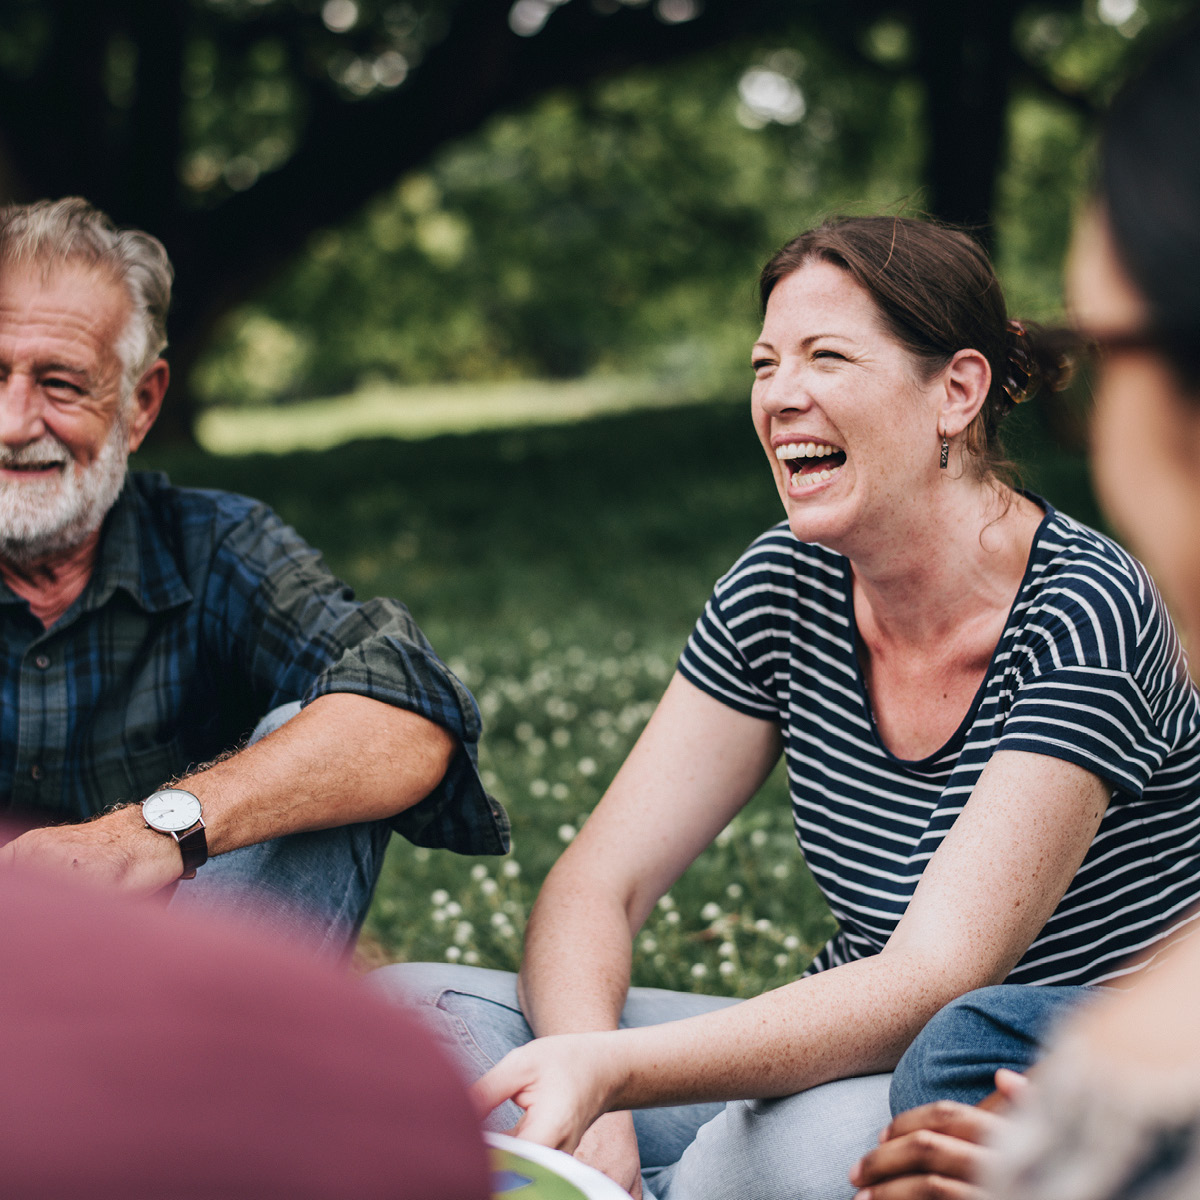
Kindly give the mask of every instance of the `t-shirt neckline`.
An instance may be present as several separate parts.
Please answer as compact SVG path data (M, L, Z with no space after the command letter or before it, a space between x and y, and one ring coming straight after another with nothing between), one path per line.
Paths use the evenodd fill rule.
M888 760L913 771L929 770L957 749L974 721L980 705L992 678L997 658L1013 632L1013 616L1020 605L1030 583L1046 529L1056 514L1054 506L1035 493L1017 489L1020 494L1042 508L1043 516L1034 534L1022 578L1009 609L1004 628L993 650L983 677L962 720L943 745L932 753L919 759L906 759L892 752L884 742L878 729L859 660L859 635L854 610L852 576L849 561L843 555L842 606L850 632L850 651L852 671L859 699L868 722L875 745Z

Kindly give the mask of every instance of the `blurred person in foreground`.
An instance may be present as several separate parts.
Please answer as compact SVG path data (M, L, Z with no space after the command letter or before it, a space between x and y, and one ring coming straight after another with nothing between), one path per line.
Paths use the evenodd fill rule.
M126 464L157 418L168 385L165 326L173 271L161 243L143 232L119 229L83 199L0 208L0 806L32 829L0 849L0 868L27 862L134 893L158 892L184 878L171 903L198 908L249 900L260 917L335 949L347 945L364 917L392 827L420 844L473 853L503 853L508 821L483 789L474 766L479 714L469 693L441 663L403 605L383 598L360 603L297 535L263 504L229 493L174 488L162 474L127 473Z
M994 988L966 997L938 1015L912 1046L896 1073L896 1109L940 1096L970 1101L987 1089L993 1069L1037 1067L1010 1120L942 1100L897 1115L881 1146L860 1164L854 1177L872 1200L985 1194L1022 1200L1188 1200L1200 1195L1200 943L1194 936L1163 954L1161 964L1120 990ZM1078 332L1097 352L1091 451L1097 492L1112 521L1152 569L1193 641L1200 636L1200 26L1192 25L1164 49L1115 101L1102 138L1096 191L1077 226L1067 270L1068 305ZM1160 835L1160 814L1150 809L1144 835L1153 844ZM1053 1051L1039 1058L1047 1038Z
M411 1015L371 998L346 974L298 952L266 943L207 915L167 913L140 900L17 869L0 874L0 1062L0 1194L21 1200L399 1200L486 1200L491 1195L487 1155L464 1081Z
M888 1120L888 1073L927 1020L955 995L997 981L1098 983L1179 922L1200 894L1195 826L1200 817L1200 712L1170 620L1143 569L1114 543L1007 483L997 441L1001 418L1040 383L1057 384L1063 365L1037 331L1010 321L991 264L972 238L930 222L882 217L833 220L796 238L770 259L760 279L765 323L753 353L752 417L787 519L760 537L717 586L660 705L605 797L549 875L530 918L521 975L429 964L384 968L375 981L416 1002L479 1080L475 1091L495 1123L598 1164L631 1191L667 1200L846 1198L850 1169ZM753 795L783 753L802 852L841 926L805 977L746 1001L630 988L632 938L658 899ZM1148 813L1163 816L1154 845L1143 836Z

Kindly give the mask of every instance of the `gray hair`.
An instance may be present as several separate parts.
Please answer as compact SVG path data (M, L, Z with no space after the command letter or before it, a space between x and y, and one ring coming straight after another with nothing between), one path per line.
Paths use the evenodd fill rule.
M115 346L123 368L124 394L129 398L141 376L167 346L166 320L174 271L161 241L135 229L118 229L108 216L80 197L70 197L55 201L43 200L29 204L0 206L0 263L37 265L46 268L63 263L78 263L107 269L126 289L132 305L132 313Z

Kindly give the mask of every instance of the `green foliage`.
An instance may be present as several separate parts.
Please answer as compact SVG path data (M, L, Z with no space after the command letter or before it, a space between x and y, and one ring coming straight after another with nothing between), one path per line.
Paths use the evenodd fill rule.
M780 518L779 504L743 403L633 414L557 428L436 438L426 442L362 441L323 452L224 458L188 455L141 464L168 467L175 481L249 492L274 504L362 594L390 594L404 598L442 655L473 689L486 719L481 763L487 785L505 803L514 823L514 853L506 860L464 858L393 842L366 931L388 957L412 960L446 959L515 968L525 921L541 881L567 840L582 826L656 704L684 641L713 584L755 535ZM749 995L796 977L832 929L831 918L798 854L781 770L676 884L669 899L655 909L636 943L635 980L641 984ZM1055 454L1024 412L1030 450L1029 485L1085 519L1095 519L1080 461Z
M916 89L840 59L812 39L797 47L734 48L677 68L622 75L581 92L549 95L523 113L494 119L480 134L444 151L426 173L408 177L348 228L315 236L308 253L253 308L234 315L225 341L200 371L200 392L211 400L236 403L243 391L236 382L253 359L271 356L271 346L247 346L243 326L262 327L261 312L293 331L309 358L302 379L293 379L279 392L320 394L345 390L373 375L397 382L537 376L566 377L597 370L653 370L673 379L712 385L740 371L755 323L752 282L763 256L802 226L830 208L896 206L917 187ZM768 120L738 97L748 71L760 71L804 105L804 120Z

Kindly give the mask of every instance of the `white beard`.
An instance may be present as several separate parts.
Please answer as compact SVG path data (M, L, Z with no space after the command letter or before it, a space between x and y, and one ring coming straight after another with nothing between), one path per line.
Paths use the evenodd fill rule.
M128 455L129 417L121 407L106 441L92 463L84 468L76 464L66 446L50 432L19 451L0 450L0 467L59 461L65 464L60 471L38 481L0 481L0 556L18 566L29 567L48 557L77 547L99 528L118 497L125 478Z

